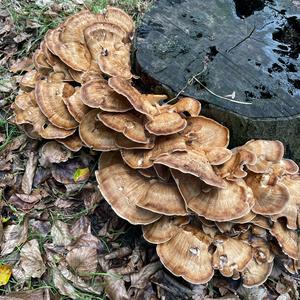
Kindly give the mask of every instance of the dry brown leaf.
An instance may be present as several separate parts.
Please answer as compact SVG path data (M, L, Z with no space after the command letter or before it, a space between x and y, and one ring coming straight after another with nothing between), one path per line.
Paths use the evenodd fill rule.
M31 70L33 66L33 62L31 58L25 57L20 59L19 59L13 63L9 70L10 72L15 73L22 71L29 71Z
M9 293L5 296L0 296L0 300L50 300L50 294L48 289L40 288L42 289L28 290L21 291Z
M22 189L24 193L29 195L31 193L34 175L35 175L35 171L37 166L38 160L37 156L34 152L30 152L26 166L25 172L22 179Z
M69 230L69 226L65 223L59 220L57 220L53 225L51 229L51 235L53 240L53 244L59 246L66 246L70 244L72 240L72 237Z
M105 281L106 285L105 287L105 291L109 298L115 300L128 300L130 299L126 290L124 280L120 279L119 279L117 275L116 276L110 275L112 276L106 276Z
M58 163L65 162L72 156L72 152L59 143L54 141L50 141L43 145L43 146L40 150L40 157L39 161L40 163L43 167L47 167L53 163Z
M33 239L24 244L20 252L20 260L14 268L13 271L14 277L19 281L25 281L30 278L39 278L43 275L46 270L46 267L44 263L40 253L38 241L35 239Z
M91 234L91 221L87 218L88 217L82 216L73 224L72 225L70 232L74 239L79 237L84 234Z
M15 248L23 243L27 240L28 228L28 220L26 219L23 224L8 225L8 226L4 228L4 233L3 242L1 248L1 255L3 256L11 253Z

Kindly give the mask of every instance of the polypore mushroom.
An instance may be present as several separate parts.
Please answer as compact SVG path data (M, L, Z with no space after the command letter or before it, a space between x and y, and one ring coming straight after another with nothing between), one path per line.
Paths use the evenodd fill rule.
M75 152L79 151L82 147L83 145L81 140L77 133L74 134L66 138L62 139L59 139L56 141L62 144L68 149L74 152Z
M67 83L61 82L49 83L41 79L36 85L35 89L35 93L36 101L39 107L43 113L52 124L60 128L69 130L77 127L78 123L72 116L69 112L64 102L64 98L70 97L75 91L73 87Z
M299 248L298 250L299 244L298 246L299 240L298 233L295 231L288 229L282 222L278 221L274 223L272 228L271 228L270 232L277 240L282 249L283 252L290 257L296 260L300 259L299 258Z
M209 251L209 247L213 240L203 232L200 228L187 225L186 226L179 228L175 236L174 236L167 242L157 245L157 253L163 265L172 273L177 276L181 276L188 281L195 284L203 284L208 282L213 277L214 273L212 266L212 256Z
M185 216L171 216L173 217L166 216L162 216L159 220L151 224L142 226L143 233L143 237L149 242L155 244L159 244L164 243L171 239L178 231L178 228L189 223L189 218Z
M155 144L155 138L154 136L150 136L148 143L138 143L131 140L127 138L122 134L118 134L116 138L116 143L115 141L116 146L120 148L121 149L133 150L140 149L153 149Z
M272 215L280 213L284 208L290 197L288 189L285 185L279 182L274 185L270 185L268 181L270 176L266 175L263 175L252 173L245 178L245 180L248 186L252 189L255 200L255 204L252 211L258 214L267 215Z
M82 85L81 90L81 98L83 103L88 106L94 108L99 108L105 111L112 112L125 112L132 109L131 104L127 100L127 99L110 88L105 80L93 80L89 81Z
M247 165L247 168L251 171L257 173L265 173L268 169L271 164L278 162L283 158L284 148L283 144L279 141L255 140L251 140L241 147L252 152L256 155L257 159L256 163Z
M229 181L226 184L224 188L219 188L207 185L197 177L172 170L172 174L186 202L188 207L197 214L211 220L221 222L233 220L244 216L249 213L253 204L252 196L249 192L246 185L242 180L233 182Z
M34 88L37 81L41 79L43 75L35 70L30 70L32 71L27 72L22 78L20 82L20 87L23 91L28 92L32 91Z
M216 250L213 254L213 268L220 270L221 274L226 277L230 277L234 275L234 271L242 272L246 267L249 262L252 258L253 254L252 248L247 242L235 238L231 238L223 236L218 236L214 238L214 245L216 246Z
M300 175L298 174L299 175L294 175L292 176L288 175L284 177L281 181L281 183L285 185L287 188L289 192L289 199L285 205L284 208L279 214L273 215L271 217L273 221L276 221L278 218L285 217L287 221L287 228L294 230L298 228L297 224L297 220L299 215L300 199Z
M148 178L142 176L135 170L133 170L124 164L119 153L102 153L99 163L99 170L96 175L100 190L102 194L118 215L124 218L133 224L148 224L153 222L159 218L160 214L171 215L187 215L184 201L175 184L162 182L156 179Z
M81 90L78 86L77 88L76 86L75 91L70 97L63 98L63 100L66 105L69 112L75 120L79 123L83 120L83 118L90 110L90 108L83 103L81 97Z
M115 143L117 133L110 129L105 126L98 120L97 115L100 111L96 109L93 109L86 114L83 119L79 126L79 135L84 144L89 147L95 150L100 151L113 151L118 149Z
M121 133L129 139L135 142L145 144L149 143L151 137L150 137L149 133L145 131L143 124L143 119L142 119L133 113L129 112L125 113L118 113L100 112L98 115L99 120L106 126L116 131Z

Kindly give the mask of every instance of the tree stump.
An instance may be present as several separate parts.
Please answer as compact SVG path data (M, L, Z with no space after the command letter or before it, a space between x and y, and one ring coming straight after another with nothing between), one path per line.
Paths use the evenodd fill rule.
M285 143L287 156L300 162L300 57L300 1L290 0L182 0L158 0L144 16L138 29L135 42L136 70L146 82L159 84L173 96L180 94L200 99L202 103L202 114L209 116L226 125L231 131L231 147L238 146L250 139L278 139Z

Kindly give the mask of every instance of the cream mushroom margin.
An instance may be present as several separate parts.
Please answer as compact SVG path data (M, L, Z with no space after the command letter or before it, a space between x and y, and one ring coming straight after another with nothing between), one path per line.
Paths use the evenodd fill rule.
M25 74L20 83L20 92L12 106L15 113L15 120L31 138L55 140L76 153L84 146L101 152L96 176L100 191L117 215L136 225L142 225L144 238L149 242L157 245L157 252L164 266L175 275L193 283L206 283L212 278L217 270L224 276L242 280L244 286L249 287L262 284L272 271L275 253L290 273L297 273L300 267L299 231L300 183L297 164L288 159L284 159L284 146L280 141L252 140L239 147L229 150L229 130L218 122L200 115L201 103L193 98L183 97L169 103L168 96L146 93L140 88L131 71L131 43L134 31L134 21L119 8L109 7L102 14L94 14L86 10L72 16L55 29L49 30L33 57L35 69Z

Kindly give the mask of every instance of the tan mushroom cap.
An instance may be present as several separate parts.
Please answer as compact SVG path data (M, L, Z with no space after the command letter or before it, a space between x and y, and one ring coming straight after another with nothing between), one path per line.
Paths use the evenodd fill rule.
M164 243L157 245L157 253L163 265L172 273L177 276L182 276L185 280L194 284L203 284L208 282L213 277L214 273L212 266L212 256L209 252L209 247L212 241L212 239L206 235L203 231L197 228L188 225L182 228L178 228L178 233L168 241Z
M155 244L159 244L164 243L170 240L177 232L179 227L180 227L189 223L189 218L185 216L171 216L173 217L166 216L162 216L159 220L151 224L142 226L143 234L144 239L151 243Z
M37 49L34 54L33 56L33 60L35 68L41 73L44 74L48 74L52 69L51 65L47 62L47 58L42 49Z
M141 143L137 143L127 138L122 134L118 134L116 138L116 142L115 143L118 148L123 149L131 150L140 149L153 149L153 148L155 144L155 137L150 137L149 141L147 144Z
M101 15L96 15L87 10L83 10L78 13L71 16L66 19L66 20L63 24L63 29L60 35L60 37L61 41L65 43L68 42L77 42L83 44L85 44L84 34L84 30L89 26L99 21L103 21Z
M176 112L180 113L183 112L187 112L191 115L189 116L195 117L199 115L201 110L201 103L197 100L193 98L189 97L184 97L180 99L179 100L174 106L176 108Z
M151 117L150 116L148 121L145 125L145 127L151 134L158 135L168 135L176 133L181 131L185 128L187 124L186 120L182 118L180 114L176 113L171 110L169 111L163 112L157 115Z
M131 170L123 164L117 153L106 152L101 155L99 163L100 169L96 173L96 177L101 193L112 208L119 216L133 224L148 224L152 223L160 218L160 215L136 206L136 204L145 194L146 183L142 178L138 176L136 171Z
M153 149L141 151L139 150L121 150L122 158L130 167L135 169L146 168L152 167L155 159L159 156L165 154L171 153L175 151L182 151L186 150L186 145L183 139L178 135L174 134L169 136L163 137L158 137L156 140L155 145Z
M143 119L139 117L133 113L129 112L125 113L118 113L100 112L98 115L99 120L106 126L116 131L121 133L129 139L135 142L140 143L146 144L150 142L150 136L144 129L143 123Z
M95 108L99 108L105 111L112 112L125 112L132 109L132 107L125 97L117 93L109 87L106 81L99 79L101 80L92 80L82 85L81 90L81 98L84 104L90 107Z
M278 182L277 184L273 185L268 185L268 179L269 179L267 175L263 175L251 173L245 179L248 186L252 189L255 200L255 204L252 211L258 214L267 215L273 215L282 212L286 204L289 200L289 192L287 187L283 184Z
M43 75L35 70L30 70L32 71L27 72L22 78L20 82L20 88L24 91L29 92L34 89L35 86L38 80L40 80L40 77L41 79Z
M36 102L33 93L28 94L23 94L21 98L18 97L17 103L13 103L12 107L13 107L15 114L16 124L27 124L32 126L32 129L30 129L30 135L38 135L45 139L54 139L59 138L57 139L65 138L73 134L76 129L68 130L57 127L49 123L47 119L41 111ZM22 106L22 110L19 106L18 105Z
M227 147L229 143L229 130L225 127L219 123L211 119L201 116L193 117L187 118L187 125L185 129L180 133L184 137L186 141L192 148L197 150L202 149L220 147Z
M231 222L227 222L229 221L225 222L215 222L216 227L218 228L219 232L223 233L227 233L231 232L232 229L235 224Z
M297 227L297 222L300 206L300 176L299 174L297 175L289 176L285 176L281 182L283 184L288 188L289 194L290 196L288 201L285 205L283 210L278 214L272 216L272 220L275 221L279 218L284 217L287 219L287 228L294 230L296 230L300 224L299 223Z
M89 81L95 80L99 80L103 79L102 73L101 72L98 66L96 67L99 69L98 71L90 70L82 72L80 71L76 71L72 69L70 69L68 70L70 75L73 79L75 81L79 83L83 84Z
M272 224L272 222L270 218L265 216L260 215L256 215L251 221L248 222L256 225L256 226L266 229L270 229Z
M267 279L270 274L271 274L273 266L273 262L269 263L268 262L260 264L259 265L256 261L254 257L248 264L245 269L242 273L243 285L250 288L251 287L258 286L264 283Z
M252 248L247 242L233 238L229 238L224 236L217 236L214 240L214 245L216 246L216 250L213 254L213 259L212 261L214 269L218 269L224 277L229 277L233 276L235 270L239 272L242 272L252 258L253 254Z
M167 95L162 95L142 94L135 88L131 84L131 82L123 78L117 77L113 77L108 80L108 85L118 93L122 95L127 98L130 103L131 103L135 110L141 113L151 117L152 116L159 115L160 113L159 101L167 99Z
M155 159L154 163L165 165L173 169L179 170L180 172L193 175L198 177L207 184L221 188L225 188L225 181L220 177L216 175L212 167L206 157L204 153L199 151L190 150L183 152L173 152L169 154L162 155Z
M63 25L53 30L49 30L46 35L45 39L47 47L52 53L56 55L67 65L71 68L77 71L84 71L88 70L91 64L91 56L89 51L84 44L79 43L74 41L65 43L61 41L60 36L63 29Z
M186 215L185 203L176 186L174 183L165 183L155 179L150 179L140 175L136 170L133 170L124 164L119 153L110 153L101 155L98 182L103 195L106 195L106 199L112 206L116 213L122 216L130 222L136 223L135 218L139 216L132 216L131 212L137 210L137 207L156 213L167 215ZM114 161L108 166L101 167L101 161L106 160L114 159ZM127 201L130 206L129 208L122 202ZM114 189L110 187L116 187Z
M197 214L204 217L209 220L223 222L233 220L244 216L250 212L252 204L252 196L249 192L245 183L241 180L237 182L227 182L225 188L222 189L209 186L196 177L188 174L184 174L173 169L171 172L186 202L188 207Z
M106 11L104 15L105 19L107 22L115 24L122 28L125 32L126 31L129 37L131 36L135 28L134 23L131 17L122 10L118 8L109 6Z
M169 181L171 177L171 173L169 168L163 165L156 164L152 166L155 172L156 173L158 178L163 181L167 182Z
M232 149L232 157L221 166L217 169L217 174L221 176L223 178L225 178L229 180L233 180L237 178L243 178L247 176L247 172L243 169L247 165L251 165L255 164L257 159L255 154L252 152L243 148L244 147L237 147L239 148Z
M109 151L118 150L118 148L115 144L116 138L117 133L110 129L105 126L98 120L97 115L100 111L96 109L93 109L86 114L83 119L79 126L79 135L84 144L89 147L97 151Z
M273 163L279 162L283 158L284 152L284 147L281 142L276 140L272 141L264 140L251 140L241 147L252 152L256 155L257 159L256 163L252 165L247 165L248 169L256 173L264 173L268 170L269 166Z
M223 164L229 160L232 156L232 151L223 147L216 147L214 148L206 149L204 150L206 157L208 160L210 164L215 166Z
M231 221L231 222L239 224L244 224L249 222L255 218L256 216L256 214L251 211L249 213L244 216L243 217L232 220Z
M63 100L66 105L69 112L74 119L79 123L83 120L84 116L90 111L90 108L83 103L81 99L81 91L79 87L77 87L76 89L75 87L75 91L70 97L64 98L63 99Z
M274 259L274 255L271 250L268 241L262 238L254 236L251 236L250 241L249 241L251 245L254 250L254 257L256 261L258 264L265 263L271 263Z
M56 141L62 144L68 149L74 152L75 152L79 151L82 147L83 145L81 140L77 133L74 134L66 138L58 140Z
M276 222L275 222L270 232L277 240L282 249L283 252L290 257L296 260L300 259L299 255L299 251L298 247L299 239L297 231L291 230L287 228L286 227L282 222L278 221Z
M70 129L77 128L78 124L75 119L71 116L66 107L64 103L64 98L70 97L74 92L74 88L70 85L66 83L61 82L49 83L42 80L36 83L35 93L36 101L40 108L43 113L52 124L60 128L66 129Z

